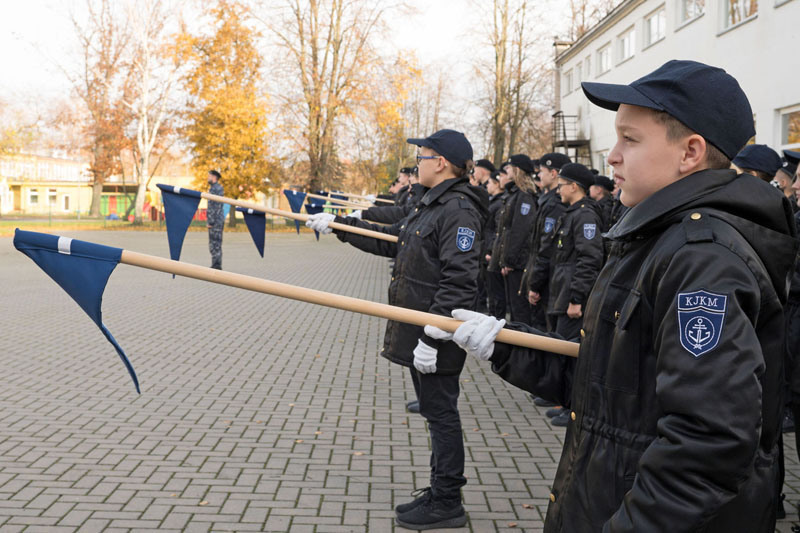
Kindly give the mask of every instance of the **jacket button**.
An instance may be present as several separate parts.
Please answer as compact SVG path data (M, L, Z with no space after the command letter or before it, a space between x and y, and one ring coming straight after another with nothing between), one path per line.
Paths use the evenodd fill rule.
M620 316L620 312L619 311L615 311L614 316L615 320L618 320Z
M550 501L554 503L556 500L556 496L552 493L550 493L549 497Z
M401 241L401 245L404 245L404 241Z
M395 279L394 275L391 279L393 282Z
M401 225L401 229L404 229L405 225Z
M415 208L415 212L419 211L419 208Z
M420 232L418 229L416 232L416 235L419 235L420 233Z
M697 220L701 219L702 215L699 213L695 212L690 215L690 218L693 220Z
M585 333L584 329L581 329L580 331L580 335L582 338L585 337Z
M574 421L576 420L576 414L573 410L570 415L571 420Z

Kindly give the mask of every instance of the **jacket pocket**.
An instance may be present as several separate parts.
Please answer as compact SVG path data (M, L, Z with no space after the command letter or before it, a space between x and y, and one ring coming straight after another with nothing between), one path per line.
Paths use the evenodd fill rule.
M607 290L600 312L600 316L596 323L599 331L592 331L593 343L591 374L593 381L603 383L605 388L633 394L637 394L639 387L639 359L641 350L640 343L639 311L641 296L639 291L611 284Z

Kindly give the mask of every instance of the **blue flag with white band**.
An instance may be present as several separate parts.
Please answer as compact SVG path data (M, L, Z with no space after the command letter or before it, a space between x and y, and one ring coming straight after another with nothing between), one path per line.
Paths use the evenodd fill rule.
M290 208L293 213L300 213L304 203L306 196L306 194L302 192L291 190L286 190L286 188L283 192L289 202ZM295 224L298 235L300 231L300 221L294 220Z
M244 219L250 234L262 258L264 257L265 236L266 226L266 218L265 213L249 208L236 207L236 210L243 213Z
M198 208L201 196L199 191L163 184L156 184L161 191L164 204L166 226L171 259L179 261L185 235Z
M121 259L122 249L90 243L65 237L16 229L13 243L16 249L28 256L49 276L70 295L77 304L83 309L113 346L127 369L138 394L140 391L138 378L126 354L103 323L101 310L102 296L110 275Z

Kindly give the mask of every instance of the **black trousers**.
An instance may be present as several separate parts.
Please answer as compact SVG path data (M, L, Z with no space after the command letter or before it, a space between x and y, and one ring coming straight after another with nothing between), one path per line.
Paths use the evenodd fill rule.
M566 313L561 314L549 314L548 319L551 329L551 331L557 333L567 340L571 340L579 337L581 328L583 323L583 318L578 318L574 319L569 317Z
M504 282L504 278L500 272L487 271L486 276L487 293L489 304L489 314L498 319L504 319L506 315L507 307Z
M461 502L460 490L466 483L464 472L465 455L462 428L457 406L460 389L458 374L454 375L423 374L412 368L412 378L420 404L420 413L427 421L431 439L431 454L430 463L431 473L430 482L433 498L450 503Z
M531 307L526 294L522 295L520 289L523 274L523 270L511 270L505 277L506 298L508 303L511 321L524 323L530 325L531 319Z
M477 300L475 308L476 312L485 313L488 311L487 302L487 266L484 260L479 263L479 270L477 280Z

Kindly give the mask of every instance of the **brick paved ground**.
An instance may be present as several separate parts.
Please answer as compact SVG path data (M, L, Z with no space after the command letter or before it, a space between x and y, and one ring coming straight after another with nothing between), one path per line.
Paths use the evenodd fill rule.
M393 505L406 500L411 489L427 486L428 438L421 417L405 413L404 404L414 395L406 371L377 357L383 330L382 320L119 265L108 284L103 307L105 322L132 359L143 387L138 397L114 351L80 309L28 259L14 250L9 238L0 238L0 518L0 532L33 531L392 531ZM469 360L462 378L461 408L466 439L468 484L463 492L473 531L540 531L564 430L552 429L524 392L508 386L484 367ZM223 266L229 270L377 301L384 301L389 269L385 260L369 256L325 236L316 244L310 234L267 235L267 259L260 260L246 234L225 234ZM69 236L163 256L168 255L164 233L88 232ZM210 262L204 233L188 234L183 260L204 265ZM788 500L793 504L800 498L800 469L790 437L787 479ZM793 522L785 521L778 530L789 531Z

